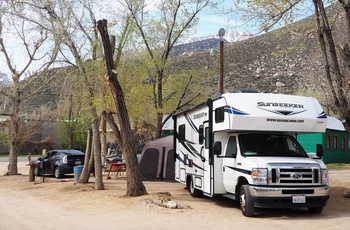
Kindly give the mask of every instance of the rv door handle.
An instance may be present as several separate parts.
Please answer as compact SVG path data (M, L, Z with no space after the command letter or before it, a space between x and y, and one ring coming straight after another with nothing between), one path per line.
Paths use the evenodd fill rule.
M237 165L241 165L241 163L237 163Z

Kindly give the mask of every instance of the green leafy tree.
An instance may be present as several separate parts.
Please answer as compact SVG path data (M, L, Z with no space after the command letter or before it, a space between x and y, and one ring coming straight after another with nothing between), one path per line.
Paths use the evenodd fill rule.
M81 1L40 1L32 0L25 3L42 12L45 12L48 16L47 20L53 25L50 28L50 33L62 41L60 48L61 54L60 56L61 60L73 66L79 74L80 79L86 92L87 116L90 117L89 121L92 132L92 148L94 164L95 172L95 189L100 190L104 189L102 174L101 148L99 128L100 121L100 117L94 102L97 97L98 99L98 90L96 92L94 76L90 76L84 63L89 58L96 58L97 46L96 40L97 33L91 25L91 24L96 23L92 9L91 1L85 1L83 5ZM90 171L90 167L84 167L81 180L88 178ZM85 14L89 15L88 19L85 18ZM90 157L90 152L86 154ZM93 28L92 32L90 28Z
M163 109L165 101L170 95L164 95L164 84L166 80L172 48L198 23L198 14L206 8L214 5L210 0L201 1L193 0L184 2L179 0L163 0L153 4L155 10L151 12L146 11L147 7L144 1L134 0L124 0L125 6L132 16L137 29L137 36L134 43L140 45L140 49L147 51L147 57L143 60L150 60L146 64L147 83L152 86L152 105L157 113L156 128L156 137L160 137L163 124L163 117L164 113Z

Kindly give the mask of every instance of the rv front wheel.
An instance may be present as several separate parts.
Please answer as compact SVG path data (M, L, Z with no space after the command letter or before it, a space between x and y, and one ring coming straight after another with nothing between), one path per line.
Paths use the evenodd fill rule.
M190 179L189 191L192 197L201 197L202 195L202 191L195 188L194 185L193 178Z
M310 213L321 213L323 209L323 207L308 207L309 214Z
M250 217L254 215L254 205L249 189L249 185L242 185L240 189L240 206L242 214L247 217Z

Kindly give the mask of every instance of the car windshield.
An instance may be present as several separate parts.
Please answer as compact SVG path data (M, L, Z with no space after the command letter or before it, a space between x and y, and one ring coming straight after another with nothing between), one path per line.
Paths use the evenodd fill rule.
M304 150L301 146L296 140L293 136L284 135L268 134L240 134L239 137L239 141L241 152L243 156L277 156L300 157L308 157Z

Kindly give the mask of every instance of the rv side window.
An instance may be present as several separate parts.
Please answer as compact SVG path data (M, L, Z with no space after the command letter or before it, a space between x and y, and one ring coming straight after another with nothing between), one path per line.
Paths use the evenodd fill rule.
M231 136L228 141L228 142L225 155L227 157L236 157L237 153L237 143L236 138L235 136Z
M199 144L203 144L204 134L204 130L203 125L200 125L199 128Z
M205 139L205 149L208 149L209 147L209 129L207 126L205 129L205 137L204 135Z
M215 109L215 122L218 123L224 122L224 107L220 107L220 108Z
M183 141L185 141L185 125L183 124L184 125L180 125L179 128L179 137L178 138L180 142Z

